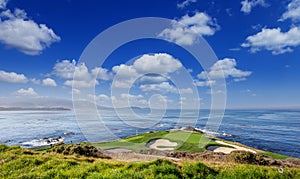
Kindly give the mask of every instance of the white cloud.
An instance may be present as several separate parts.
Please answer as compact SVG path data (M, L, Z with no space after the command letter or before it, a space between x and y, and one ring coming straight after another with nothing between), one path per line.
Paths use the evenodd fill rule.
M73 88L72 91L73 94L80 94L81 92L79 89Z
M34 90L33 88L24 89L22 88L20 89L14 93L15 95L26 96L37 96L37 94Z
M205 13L196 12L194 16L184 15L181 19L172 21L172 28L169 28L162 31L159 35L159 37L161 37L165 39L179 44L180 45L192 45L196 42L198 37L202 35L214 35L217 30L219 30L219 27L217 23L209 16Z
M203 81L195 80L194 83L196 86L203 87L214 85L216 82L215 80L207 80Z
M182 2L177 4L177 7L180 8L184 8L188 6L192 3L194 3L198 1L196 0L185 0Z
M137 95L127 94L128 93L123 93L119 96L123 99L125 99L134 100L144 98L141 94Z
M97 77L97 79L103 80L106 81L112 79L112 75L113 77L112 73L109 73L107 69L96 67L93 69L91 70L93 71L91 71L93 75Z
M241 11L247 14L250 13L255 6L260 5L264 7L268 6L268 5L265 1L265 0L244 0L240 3L242 4Z
M56 63L53 69L53 71L52 73L57 76L64 79L72 79L73 77L73 76L75 69L76 65L76 61L74 59L71 61L67 60L63 60L59 62Z
M33 78L29 80L31 81L31 82L35 84L40 84L42 82L38 79Z
M171 73L182 67L182 65L178 60L173 58L171 55L164 53L159 53L152 55L146 54L142 56L134 62L133 66L134 68L139 74L144 73L166 74Z
M290 19L294 21L299 21L300 19L300 0L293 0L288 4L287 9L287 11L282 15L281 19L278 20L282 21L288 19Z
M272 29L263 28L262 31L254 35L250 36L247 37L246 42L242 43L242 47L249 47L251 52L255 53L255 52L263 50L273 51L271 53L275 55L293 51L293 47L296 47L300 45L300 27L294 27L289 30L290 31L284 32L282 32L280 28L276 28Z
M113 103L114 107L120 108L121 107L131 107L131 106L146 107L148 105L148 101L143 98L145 97L140 94L139 95L127 94L123 93L119 95L121 96L115 97L117 96L112 96L111 99Z
M0 70L0 81L4 82L13 83L27 83L28 81L27 77L23 74L18 74L14 72L8 72Z
M9 0L0 0L0 9L6 9L6 6Z
M86 80L66 80L64 83L65 86L73 87L78 88L88 88L93 87L99 84L100 83L96 80L84 81Z
M99 94L101 95L96 96L96 100L105 101L109 101L111 98L104 94Z
M112 74L108 72L108 70L103 68L97 67L91 70L89 70L85 64L86 63L81 63L76 65L76 61L74 60L70 61L68 60L64 60L56 63L53 69L53 70L52 74L63 79L66 79L64 85L68 86L72 86L78 88L85 88L92 87L99 84L98 79L104 80L108 80L112 78Z
M55 81L56 80L54 80L50 78L47 78L43 80L42 83L45 87L46 86L56 87L57 85Z
M179 92L182 94L192 94L193 92L194 91L190 88L182 88L184 89L180 89Z
M139 88L144 92L160 93L164 94L165 93L176 93L178 92L176 88L168 82L161 82L163 83L155 84L149 84L141 85Z
M140 82L146 81L150 82L151 80L154 81L166 81L164 77L165 76L176 71L183 66L182 65L177 59L176 59L170 55L165 53L160 53L151 55L146 54L142 56L138 59L131 65L128 65L122 64L118 66L114 66L112 69L114 73L116 73L114 80L113 86L119 88L126 88L131 87L132 84L141 76Z
M115 74L116 72L116 75L113 82L113 87L120 88L126 88L131 87L131 86L134 82L138 76L138 74L134 68L132 67L134 66L128 66L124 64L122 64L118 66L114 66L112 69Z
M111 106L111 98L108 96L104 94L95 95L89 94L88 97L89 98L92 100L95 100L98 104L99 102L101 103L105 103L106 105L107 107L107 105Z
M143 84L156 83L160 83L165 81L169 81L168 80L166 77L159 75L152 75L148 74L150 75L146 75L140 78L139 81L139 82Z
M28 18L26 13L24 10L16 9L13 13L9 10L3 11L0 15L0 42L8 46L8 47L12 47L17 49L22 52L29 55L37 55L41 53L45 48L49 47L52 43L60 41L60 37L55 34L53 30L49 28L44 24L38 24L32 20Z
M210 69L208 72L206 72L204 71L197 75L198 78L201 79L208 80L206 79L212 80L217 79L233 77L234 81L241 81L246 79L246 77L250 76L252 72L248 71L243 71L239 69L236 68L237 64L235 59L227 58L225 58L225 59L217 61ZM202 82L203 83L202 86L204 86L211 84L211 82L205 81L207 82ZM197 81L195 85L200 86L201 86L201 82L198 82L198 85L197 84Z

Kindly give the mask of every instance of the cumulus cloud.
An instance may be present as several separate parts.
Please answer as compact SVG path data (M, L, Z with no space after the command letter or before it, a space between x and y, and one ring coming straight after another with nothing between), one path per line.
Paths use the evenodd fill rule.
M204 35L210 36L215 34L216 31L219 30L219 26L215 21L215 20L205 13L196 12L195 15L191 16L187 15L183 16L181 19L172 21L172 28L168 28L162 31L159 35L159 37L161 37L165 39L176 43L180 45L192 45L196 42L198 37Z
M114 66L112 69L113 72L117 74L116 75L113 82L113 87L120 88L127 88L131 87L134 82L138 77L138 73L136 71L133 67L134 66L128 66L124 64L122 64L118 66Z
M52 74L53 74L61 78L65 79L69 79L73 78L73 76L75 69L76 65L76 61L74 59L71 61L67 60L63 60L56 63L54 66Z
M134 82L141 76L142 76L139 82L148 82L153 81L151 82L158 81L156 82L166 81L165 76L178 70L182 65L179 61L170 55L165 53L158 53L152 55L146 54L137 59L132 65L128 65L122 64L118 66L113 66L112 70L116 75L113 84L114 87L121 88L126 88L131 87Z
M165 77L160 75L152 74L148 74L144 76L139 79L139 82L143 84L160 83L166 81L168 81L168 78Z
M215 83L214 80L224 78L228 78L230 77L234 79L234 81L241 81L246 79L246 77L250 76L252 72L248 71L243 71L239 69L236 68L237 64L235 59L229 58L225 58L225 59L217 61L210 69L208 72L206 72L204 71L197 75L198 78L204 80L210 80L208 81L199 81L197 82L196 80L196 85L199 86L204 86L211 85Z
M254 7L259 5L265 7L269 5L264 1L266 0L244 0L240 3L242 4L241 11L247 14L251 12Z
M57 85L55 81L56 80L54 80L50 78L47 78L43 80L42 83L45 87L46 86L56 87Z
M10 83L27 83L28 81L27 77L23 74L18 74L14 72L8 72L0 70L0 81Z
M98 79L106 81L112 79L112 75L113 77L112 73L108 72L108 70L104 68L96 67L91 71L92 75L93 75Z
M246 47L250 48L250 51L254 53L258 51L265 50L271 51L273 55L282 54L288 52L292 52L294 47L296 47L300 45L300 27L294 27L289 30L290 31L284 32L282 32L280 28L272 28L274 29L263 28L262 31L254 35L250 36L247 37L246 42L242 43L242 47Z
M114 107L120 108L125 107L133 107L131 106L146 107L148 105L148 101L145 99L143 95L139 94L140 95L136 95L123 93L118 96L112 96L111 98L112 104L113 102Z
M148 84L142 85L139 87L143 92L160 93L164 94L165 93L176 93L178 92L176 87L175 87L168 82L161 82L163 83L155 84Z
M99 84L100 83L96 80L94 79L92 80L87 81L83 80L66 80L64 83L65 86L73 87L78 88L88 88L93 87Z
M28 18L25 11L17 8L12 13L9 9L0 13L0 42L5 45L9 47L15 48L24 53L30 55L37 55L41 53L45 48L49 47L52 43L60 41L60 37L54 33L52 29L47 27L45 24L38 24L32 20Z
M287 11L282 15L281 19L278 20L282 21L287 19L291 19L293 21L299 21L300 19L300 0L293 0L288 4L287 9Z
M31 88L25 89L22 88L20 89L14 93L15 95L26 96L37 96L37 94L34 90L34 89L30 87Z
M72 86L78 88L85 88L92 87L99 84L98 78L100 80L108 80L112 78L112 74L106 69L98 67L92 68L94 69L89 70L85 64L85 63L76 64L76 60L62 60L64 61L59 61L55 64L53 69L52 74L63 79L66 79L64 85L68 86Z
M182 9L183 8L187 7L188 6L192 3L194 3L198 1L196 0L186 0L182 1L182 2L177 4L177 7Z
M216 81L214 80L207 80L203 81L195 80L194 83L194 85L201 87L212 86L210 85L215 85Z
M40 84L42 82L38 79L33 78L29 80L31 81L31 82L35 84Z
M8 2L8 0L0 0L0 9L6 9L6 6Z
M144 55L134 62L133 66L137 73L145 73L166 74L171 73L182 67L182 64L180 62L170 55L165 53L156 53L158 54L150 55L146 54Z

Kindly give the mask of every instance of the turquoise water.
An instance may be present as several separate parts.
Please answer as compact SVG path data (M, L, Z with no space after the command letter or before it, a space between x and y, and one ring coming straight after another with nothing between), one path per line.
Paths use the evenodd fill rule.
M144 119L142 119L137 116L127 115L118 115L112 110L103 110L99 111L102 121L99 118L77 121L74 112L70 111L0 111L0 143L4 143L10 145L20 145L31 140L52 137L62 136L66 143L85 141L93 141L110 140L124 137L148 131L162 130L178 128L181 126L191 125L201 129L212 130L216 136L232 141L235 141L260 149L300 158L300 110L227 110L224 115L221 123L217 130L213 130L206 125L210 110L201 110L198 115L198 111L190 111L168 110L161 116L161 112L148 116L149 110L138 109L134 111ZM231 134L231 137L222 136L223 133ZM125 110L123 114L127 114Z

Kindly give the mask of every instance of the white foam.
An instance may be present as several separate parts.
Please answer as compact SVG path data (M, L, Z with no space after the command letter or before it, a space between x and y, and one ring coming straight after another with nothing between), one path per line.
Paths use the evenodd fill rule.
M65 141L63 137L58 137L56 138L47 138L35 140L33 140L26 142L21 143L21 146L24 148L31 148L40 147L53 145L57 143Z

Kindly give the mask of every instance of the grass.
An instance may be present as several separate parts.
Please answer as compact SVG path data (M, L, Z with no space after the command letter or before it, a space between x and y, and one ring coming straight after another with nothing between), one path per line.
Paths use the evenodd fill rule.
M200 162L185 162L176 164L167 160L162 160L160 159L149 162L121 162L112 160L102 159L92 157L58 154L53 152L39 151L31 149L22 149L19 147L8 147L4 145L0 145L0 178L50 178L114 178L146 178L150 179L155 178L215 178L219 179L234 178L300 178L300 169L290 168L285 168L283 173L280 173L276 167L270 167L254 165L238 164L225 164L221 165L211 164L204 164Z
M261 154L272 158L275 159L283 160L289 158L288 156L283 155L271 152L267 152L263 151L264 152L258 152Z
M150 132L137 135L114 141L108 142L99 143L95 143L95 145L103 149L119 148L123 148L131 150L138 153L142 150L147 149L147 143L152 140L161 138L170 140L172 142L177 142L178 145L175 147L175 151L183 151L195 153L196 152L202 152L206 150L210 146L216 146L233 148L232 146L224 145L215 142L214 140L220 140L225 142L229 144L237 145L246 148L253 149L253 148L234 142L227 141L220 139L216 138L212 139L200 133L195 132L179 131L158 131L156 132ZM290 157L287 156L270 152L260 151L258 153L272 158L282 160ZM165 148L162 146L158 146L158 148Z
M139 152L144 149L147 149L147 143L152 140L161 138L170 140L171 142L175 142L179 145L174 149L179 151L196 152L202 152L206 150L207 145L220 145L204 135L200 133L193 132L177 131L159 131L157 132L151 132L145 133L130 137L114 141L109 142L97 143L94 145L98 146L103 149L118 148L122 148L129 149L135 152Z

